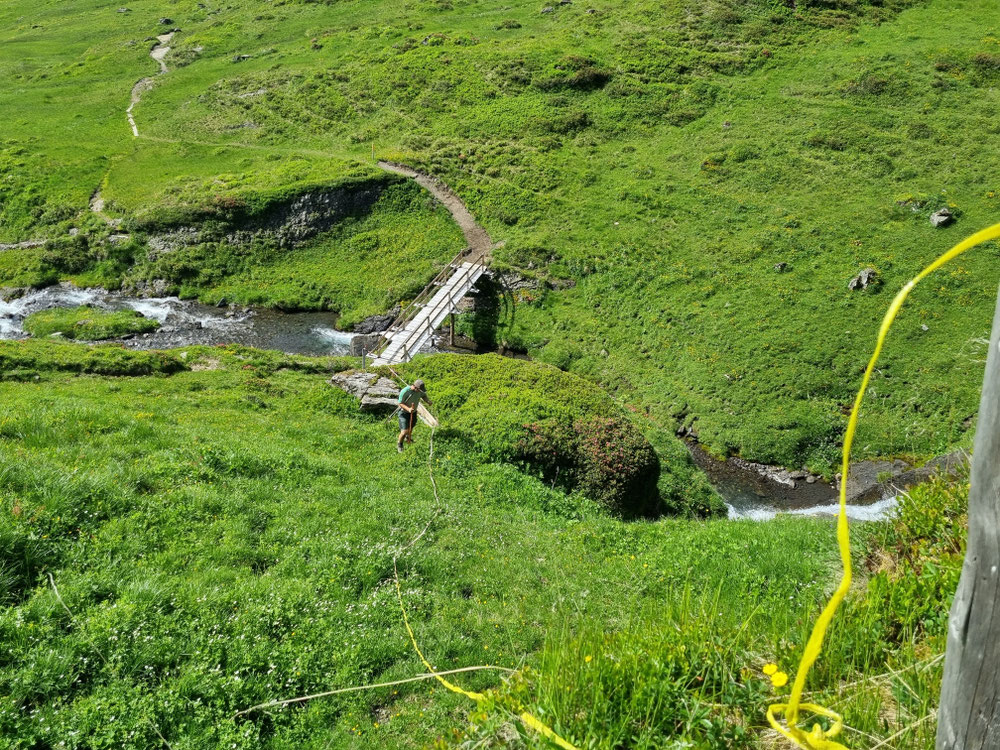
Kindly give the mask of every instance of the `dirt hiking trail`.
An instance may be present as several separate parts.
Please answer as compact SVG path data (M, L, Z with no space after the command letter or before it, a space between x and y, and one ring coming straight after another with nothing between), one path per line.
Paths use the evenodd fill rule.
M377 161L378 166L384 170L405 176L412 179L422 186L447 208L462 231L468 246L472 251L469 261L488 256L496 246L486 230L479 224L460 198L444 183L430 176L398 163L386 161Z
M139 102L143 93L151 89L154 84L154 78L146 77L139 80L133 87L131 91L130 103L126 111L126 115L134 136L138 138L139 132L133 114L133 109ZM160 68L159 75L166 73L168 69L164 61L170 50L168 44L176 32L172 31L157 36L157 43L151 50L149 54L152 59L157 62Z

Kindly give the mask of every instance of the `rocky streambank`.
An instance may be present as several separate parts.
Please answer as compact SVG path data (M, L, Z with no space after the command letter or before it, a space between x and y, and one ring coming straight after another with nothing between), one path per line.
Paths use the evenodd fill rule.
M835 513L839 502L840 474L828 481L803 469L796 470L748 461L737 457L721 460L711 455L690 436L685 441L695 463L704 471L729 508L731 518L772 518L777 512L808 513ZM911 487L937 474L953 474L969 462L966 452L958 451L934 459L920 466L915 466L901 460L868 460L852 463L847 482L847 500L850 514L859 518L876 518L891 510L897 496Z

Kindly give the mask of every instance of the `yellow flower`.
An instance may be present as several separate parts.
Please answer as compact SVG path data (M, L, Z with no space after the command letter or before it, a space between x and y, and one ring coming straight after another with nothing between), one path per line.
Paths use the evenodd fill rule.
M772 685L777 688L780 688L787 684L788 680L788 674L779 671L771 676Z
M592 656L591 655L587 655L585 658L585 662L589 664L592 660Z
M777 664L769 663L764 666L762 670L764 674L770 676L775 674L778 670Z

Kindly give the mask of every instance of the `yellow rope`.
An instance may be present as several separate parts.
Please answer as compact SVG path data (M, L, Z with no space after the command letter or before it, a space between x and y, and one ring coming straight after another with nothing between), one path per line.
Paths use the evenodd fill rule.
M861 403L890 328L897 316L902 305L916 284L948 262L975 246L991 240L1000 239L1000 224L996 224L969 237L953 247L928 266L905 285L895 297L884 317L877 337L875 349L864 373L861 385L854 402L844 439L840 491L840 510L837 521L837 537L843 568L843 575L839 585L816 622L800 662L788 703L770 705L767 711L767 718L772 727L801 748L808 750L846 750L845 746L831 739L839 734L843 727L842 719L838 713L814 704L800 702L809 672L821 652L827 628L850 587L852 577L848 522L846 511L846 493L851 449L855 434ZM834 723L829 730L824 731L818 723L814 723L808 733L799 726L800 710L828 718ZM784 714L784 724L777 719L778 714Z
M407 613L403 600L398 572L397 561L400 555L411 547L425 534L433 520L441 510L438 510L420 533L396 554L393 559L395 587L404 622L411 644L425 668L449 691L462 695L479 704L487 698L484 694L466 690L452 683L439 674L428 661L418 646L415 635L409 622ZM547 738L563 750L579 750L576 747L561 737L551 728L529 713L523 712L518 715L525 726ZM436 501L440 503L436 482L433 475L432 467L434 430L432 427L428 459L428 470Z

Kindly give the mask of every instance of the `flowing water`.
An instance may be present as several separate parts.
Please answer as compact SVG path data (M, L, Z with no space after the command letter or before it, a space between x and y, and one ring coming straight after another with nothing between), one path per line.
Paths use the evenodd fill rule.
M99 289L80 289L67 283L31 291L21 297L8 301L0 301L0 339L17 339L26 337L23 327L24 318L32 313L51 308L87 305L109 311L130 309L159 322L162 326L155 332L120 340L124 346L136 349L160 349L191 345L237 344L264 349L275 349L294 354L316 355L347 354L353 334L341 332L336 329L337 314L320 312L290 313L268 310L217 308L173 297L151 298L138 298Z
M839 512L839 496L835 487L820 480L811 483L801 480L780 479L760 465L733 459L722 461L711 456L698 443L686 442L694 462L705 472L713 486L726 503L729 519L761 521L774 519L779 513L812 516L832 516ZM880 520L890 517L898 504L896 492L889 490L872 502L847 504L847 517L856 520Z

